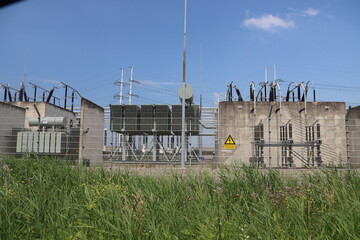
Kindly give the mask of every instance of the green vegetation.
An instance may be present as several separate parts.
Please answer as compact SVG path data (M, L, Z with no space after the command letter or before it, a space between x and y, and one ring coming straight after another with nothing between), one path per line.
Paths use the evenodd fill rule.
M2 164L0 172L0 239L205 239L356 239L360 239L360 177L356 172L350 171L327 170L294 178L283 176L277 171L263 173L258 170L243 166L224 167L216 174L204 171L195 173L191 171L151 176L127 171L110 171L70 165L62 161L51 159L38 159L24 158L20 160L8 157Z

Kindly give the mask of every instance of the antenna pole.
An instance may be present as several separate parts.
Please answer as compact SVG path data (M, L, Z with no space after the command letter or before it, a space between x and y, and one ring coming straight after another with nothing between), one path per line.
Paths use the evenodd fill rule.
M120 85L119 100L119 104L122 105L123 103L123 95L124 77L124 69L122 68L120 68L121 73L120 76ZM126 155L124 139L124 135L122 134L118 134L118 143L121 148L122 154L122 160L125 161L126 159Z
M203 66L202 68L203 63L202 59L203 55L203 47L201 42L200 47L200 117L201 119L202 111L202 90L203 70ZM199 156L202 157L202 138L200 135L198 138ZM202 133L202 126L200 126L200 130Z
M133 104L132 103L132 99L133 91L132 92L133 88L132 90L133 86L133 70L134 70L133 66L130 66L130 83L129 98L129 105Z
M187 151L185 135L185 100L186 80L186 22L187 0L184 0L184 34L183 38L184 43L183 50L183 64L182 83L182 129L181 140L182 144L181 161L181 168L185 168L185 162L187 158Z
M119 104L122 105L123 103L123 86L124 82L123 81L124 73L124 69L122 68L120 68L121 73L120 80L120 85L119 100Z

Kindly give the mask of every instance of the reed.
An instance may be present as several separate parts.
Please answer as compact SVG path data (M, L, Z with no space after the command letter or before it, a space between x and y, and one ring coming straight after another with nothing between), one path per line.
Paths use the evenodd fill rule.
M360 177L356 171L322 170L295 178L283 176L277 171L261 172L257 169L246 166L223 166L217 174L208 171L179 173L174 171L170 174L145 175L129 171L110 171L79 166L56 159L46 158L32 158L28 156L18 159L9 157L4 160L5 165L0 169L0 239L360 239Z

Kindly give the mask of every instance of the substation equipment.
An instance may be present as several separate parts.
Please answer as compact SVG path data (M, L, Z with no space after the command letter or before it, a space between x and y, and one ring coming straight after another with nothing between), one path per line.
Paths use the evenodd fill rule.
M33 117L28 119L29 128L19 129L13 129L13 136L16 136L16 153L35 153L40 155L59 156L65 157L65 159L70 159L75 160L79 158L79 146L80 130L79 126L72 126L73 124L64 117L41 117L37 118Z
M119 144L111 154L111 160L146 162L176 162L180 161L181 143L180 137L182 133L182 105L160 105L156 104L150 105L126 105L110 105L110 130L118 134ZM199 136L200 130L200 106L193 103L193 89L187 84L185 91L185 103L186 101L185 112L186 146L188 154L187 162L199 162L199 151L193 147L190 140L194 136ZM182 91L181 86L178 92L181 101Z
M281 125L277 127L276 131L280 133L280 137L274 141L271 141L271 137L267 143L264 137L264 123L260 123L254 126L254 131L252 144L253 149L253 155L250 159L250 164L261 166L265 164L263 155L264 155L264 147L273 148L271 147L281 148L281 167L290 167L294 166L294 157L300 160L305 166L321 166L322 162L321 151L321 143L322 143L320 131L321 130L320 125L317 121L309 126L306 120L307 114L307 107L306 103L309 86L307 86L313 82L307 82L305 86L301 83L297 84L293 82L289 84L286 95L285 102L289 102L292 95L292 102L296 102L295 95L295 90L297 93L297 102L304 102L304 108L300 109L299 113L304 112L304 124L300 124L299 128L303 128L299 132L305 132L305 139L300 135L300 141L294 141L293 135L296 134L293 130L294 119L289 119L286 123L282 123L281 100L282 102L281 91L278 80L270 83L260 83L261 87L257 94L253 83L250 84L250 100L254 102L259 101L280 102L275 111L279 113ZM271 116L274 105L271 105L269 111L268 119L271 119ZM316 92L313 84L313 102L316 102ZM306 153L305 156L297 151L300 149L306 149ZM271 128L269 125L268 130L268 135L271 136ZM256 103L253 108L256 115ZM269 86L269 96L267 96L267 89ZM291 88L292 84L296 85L292 88Z
M205 126L206 118L201 119L201 115L205 116L201 106L194 104L192 87L185 87L185 121L187 164L202 162L200 138L206 135L206 129L212 129L208 136L214 136L215 146L212 164L223 164L245 163L260 167L303 167L337 165L352 161L359 162L356 150L359 149L357 138L360 113L359 108L349 109L347 115L345 102L317 102L315 88L313 82L289 83L286 94L282 96L279 80L260 82L258 91L254 82L250 82L250 91L249 100L245 102L236 84L230 83L224 101L220 101L211 113L214 117L209 126ZM20 91L2 83L0 86L4 89L3 100L3 112L17 117L17 123L9 117L0 124L0 151L19 154L31 152L42 155L63 156L69 160L86 159L99 165L110 153L110 160L125 163L179 163L181 159L182 141L182 104L171 105L161 104L136 105L128 104L110 105L110 120L109 127L117 139L111 146L111 151L106 150L106 139L103 135L104 121L104 109L82 98L80 115L74 112L74 102L79 92L62 82L65 91L64 104L60 107L60 99L53 96L54 88L47 90L31 83L34 91L33 97L29 97L22 83ZM224 147L230 136L237 147L229 149ZM308 93L312 86L312 96L308 98ZM182 89L178 89L179 97L182 97ZM43 105L44 109L37 110L37 106ZM192 144L197 137L199 144ZM39 97L38 90L43 90ZM233 96L234 90L238 96ZM68 104L67 99L72 99ZM13 110L6 106L12 106Z
M81 96L78 91L63 82L61 83L65 89L64 105L61 107L60 98L54 96L54 91L59 88L54 85L50 91L33 83L29 82L33 89L33 94L30 96L27 92L23 83L20 86L19 90L4 84L0 84L4 91L3 96L3 106L14 106L13 112L5 111L0 114L10 115L2 121L2 131L0 134L0 138L4 141L2 149L5 153L13 153L17 154L32 153L43 155L63 157L68 160L78 160L80 149L80 119L74 111L74 103L77 96ZM24 110L24 114L16 116L19 119L10 119L15 111L15 107L18 107L18 111ZM70 100L70 106L67 105L68 97ZM72 91L70 96L67 95L69 90Z
M216 149L216 161L220 163L249 163L254 166L265 167L300 167L329 165L330 162L346 162L346 147L347 133L344 120L346 112L345 102L316 102L316 96L314 84L310 81L306 83L290 83L286 92L286 96L282 98L279 80L274 80L273 82L267 81L260 84L260 89L256 91L254 82L250 82L250 101L243 101L241 94L233 83L229 84L225 101L219 103L218 116L218 123ZM233 150L225 149L224 141L231 135L239 147ZM312 86L312 97L310 102L307 95ZM233 88L238 93L237 98L232 96Z
M130 161L140 161L167 162L180 161L179 155L181 148L180 140L181 130L181 124L182 110L181 105L150 105L110 105L110 130L119 134L120 143L112 154L113 160ZM186 105L186 132L189 155L189 161L194 160L199 161L197 152L190 144L189 139L193 136L199 136L199 128L200 110L199 105Z

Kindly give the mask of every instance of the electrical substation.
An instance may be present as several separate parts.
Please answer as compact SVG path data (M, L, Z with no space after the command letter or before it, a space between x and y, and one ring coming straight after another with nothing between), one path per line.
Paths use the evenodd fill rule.
M259 90L256 90L256 85L253 81L249 84L250 94L249 101L243 101L239 90L230 82L225 101L219 103L218 112L217 136L215 145L216 151L215 161L221 163L245 163L260 167L309 167L350 164L349 151L349 146L356 143L347 136L352 127L347 124L346 104L342 102L317 102L315 87L312 82L302 83L291 82L287 88L285 97L282 95L279 80L266 81L259 84ZM232 136L232 141L237 144L236 149L229 149L223 144L229 136ZM233 87L237 93L237 101L233 101L232 92Z
M4 89L3 100L0 104L0 154L19 156L23 154L34 154L50 156L56 156L66 160L85 162L84 164L98 165L102 164L103 137L104 119L104 109L84 98L74 89L63 82L64 91L64 105L61 105L60 98L53 96L55 87L49 91L36 85L31 83L33 87L34 97L29 97L22 83L19 91L3 84L0 85ZM70 106L67 104L68 90L72 90ZM77 112L74 111L74 103L81 105ZM36 94L39 89L44 91L39 98ZM80 95L80 101L77 100Z
M52 156L93 166L119 164L166 164L179 165L182 161L181 156L184 145L186 154L185 165L247 164L259 167L289 168L329 166L355 167L360 164L360 148L359 143L360 107L347 108L345 102L317 102L314 82L290 83L286 86L275 77L273 81L265 80L259 84L249 83L249 96L243 97L238 86L232 82L228 85L226 94L211 106L203 106L194 102L194 91L190 85L186 85L184 94L181 86L177 91L181 103L185 95L185 113L184 117L185 145L182 144L182 104L132 104L131 96L135 96L132 84L142 84L133 79L133 69L131 69L129 103L124 105L122 89L125 85L122 72L121 81L115 83L120 87L120 92L117 96L120 104L112 104L105 108L99 106L81 96L78 91L66 84L48 90L33 83L21 84L19 90L4 84L0 85L3 89L3 100L0 104L0 154L19 156L23 154L34 154ZM29 86L33 87L31 97L25 89ZM203 147L205 141L207 146Z
M111 152L110 161L122 161L149 162L168 163L180 161L180 152L182 147L180 137L182 129L182 105L159 105L155 104L149 105L117 105L110 105L110 131L117 133L119 145ZM186 104L185 109L186 139L187 145L188 159L189 163L196 164L200 162L199 153L199 149L193 147L189 140L193 137L200 137L200 105L194 105L193 98L194 100L193 90L191 86L187 85L185 89L185 100ZM178 93L180 100L182 99L182 88L180 87Z

